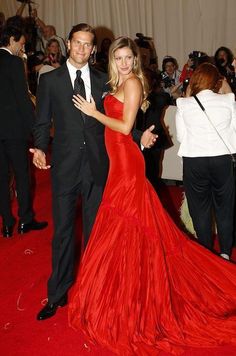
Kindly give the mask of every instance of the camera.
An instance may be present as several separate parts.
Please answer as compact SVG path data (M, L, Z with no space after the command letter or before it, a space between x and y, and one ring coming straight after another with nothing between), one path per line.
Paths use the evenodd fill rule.
M190 53L188 57L189 57L190 60L191 58L192 64L190 67L193 69L195 69L196 68L198 64L198 60L201 56L201 52L199 51L194 51Z
M207 62L209 61L209 57L203 52L199 51L194 51L190 53L188 57L189 57L190 60L191 58L192 63L191 67L192 69L196 69L198 65L202 63Z
M185 94L187 90L187 88L189 84L190 78L186 78L183 82L182 87L182 93Z
M217 59L217 63L219 66L223 66L227 63L226 62L224 58L221 58Z
M202 52L198 51L194 51L189 54L189 58L192 59L198 58L202 56Z
M138 37L134 40L139 48L144 48L151 49L151 47L149 41L153 39L152 38L145 36L141 33L136 33L136 37Z
M165 72L162 72L161 74L162 82L164 83L164 87L166 88L173 87L171 86L175 85L175 80L170 78Z

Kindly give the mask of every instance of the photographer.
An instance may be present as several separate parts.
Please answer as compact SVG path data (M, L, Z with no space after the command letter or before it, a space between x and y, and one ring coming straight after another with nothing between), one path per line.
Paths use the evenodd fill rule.
M144 69L148 69L152 71L157 71L157 57L154 43L152 38L150 37L145 36L141 33L136 33L136 37L135 42L139 48L142 61L143 70Z
M194 49L188 56L188 60L186 64L184 66L181 74L179 79L182 84L182 95L185 96L188 85L191 77L195 69L201 64L206 62L210 63L211 61L209 56L205 53L200 51L195 51Z
M172 105L175 105L175 100L182 95L181 88L181 84L179 80L181 73L178 69L178 64L176 59L170 56L166 56L163 60L162 65L162 71L161 75L162 79L162 87L164 91L170 95Z
M46 25L43 20L38 17L38 14L36 9L34 9L30 12L32 17L35 21L37 28L37 33L40 40L38 41L37 46L37 50L40 51L45 52L49 40L52 39L56 39L59 43L62 55L66 57L67 53L66 46L64 39L57 35L55 27L51 25Z
M233 54L231 50L229 48L225 47L221 47L216 50L214 57L215 63L220 73L225 77L233 92L236 93L236 80L234 63L235 63Z

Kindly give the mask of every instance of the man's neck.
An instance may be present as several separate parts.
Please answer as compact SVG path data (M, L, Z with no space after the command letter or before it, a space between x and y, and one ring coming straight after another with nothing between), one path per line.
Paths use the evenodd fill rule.
M71 65L77 69L80 70L89 64L88 63L88 62L82 65L81 65L77 63L72 60L71 59L69 56L68 60Z
M10 47L11 46L4 46L0 47L0 49L3 49L7 51L11 54L13 55L13 53Z

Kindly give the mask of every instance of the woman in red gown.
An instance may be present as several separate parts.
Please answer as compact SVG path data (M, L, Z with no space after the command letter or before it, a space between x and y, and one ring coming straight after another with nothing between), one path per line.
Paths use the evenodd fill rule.
M110 161L110 168L106 187L89 242L82 259L77 281L74 287L74 293L69 306L69 324L76 329L82 329L90 341L97 343L122 356L127 355L157 355L159 350L179 354L187 347L207 347L225 344L236 344L236 266L209 251L188 237L178 229L162 206L154 190L145 177L144 157L130 135L139 106L144 110L147 106L147 89L141 69L139 56L134 42L125 37L116 40L111 44L109 68L112 93L105 98L105 115L97 111L93 99L90 104L81 97L74 99L75 106L106 125L105 136L106 146Z

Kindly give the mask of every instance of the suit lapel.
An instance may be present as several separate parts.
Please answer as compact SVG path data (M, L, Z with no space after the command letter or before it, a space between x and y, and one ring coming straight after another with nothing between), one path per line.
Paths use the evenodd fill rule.
M100 91L98 90L100 86L99 79L99 78L96 71L91 67L90 66L90 71L91 87L91 94L95 101L96 101L95 99L100 99L100 97L98 98L98 95L100 95Z
M58 75L59 77L63 77L63 87L65 88L66 92L71 93L72 96L73 94L73 88L71 80L68 69L66 63L64 63L58 70Z

